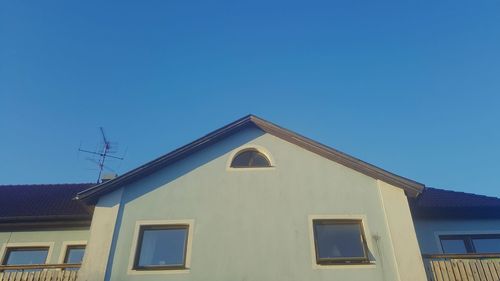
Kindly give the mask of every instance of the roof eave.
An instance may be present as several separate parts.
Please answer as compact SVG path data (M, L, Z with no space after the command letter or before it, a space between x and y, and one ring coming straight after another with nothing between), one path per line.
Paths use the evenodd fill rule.
M410 208L412 212L413 217L417 219L450 219L454 220L475 219L500 219L500 207L495 206L475 207L419 207L411 206Z
M24 230L35 229L43 229L66 228L82 228L80 227L88 228L91 224L91 217L84 218L82 217L74 218L64 217L54 218L34 219L27 219L11 221L0 221L0 230L3 231Z
M0 218L0 224L6 223L29 222L37 222L60 221L86 221L92 219L92 215L49 215L27 216L14 216L4 217Z

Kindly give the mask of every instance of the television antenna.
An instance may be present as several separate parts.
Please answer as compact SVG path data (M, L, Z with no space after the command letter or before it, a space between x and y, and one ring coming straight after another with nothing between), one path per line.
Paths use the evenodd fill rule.
M106 137L103 127L99 127L102 139L101 147L98 147L95 151L85 150L80 147L77 151L90 154L98 157L98 159L92 158L88 158L86 159L94 163L98 166L98 171L99 171L97 179L97 184L100 181L102 173L104 169L114 171L112 169L105 165L106 159L108 158L120 160L124 160L124 157L120 157L113 155L117 152L113 149L118 145L110 141Z

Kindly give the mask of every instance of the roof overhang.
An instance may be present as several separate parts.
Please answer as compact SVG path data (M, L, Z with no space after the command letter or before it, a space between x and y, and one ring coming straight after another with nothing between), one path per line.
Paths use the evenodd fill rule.
M241 130L250 126L255 126L267 133L282 139L361 173L405 190L406 195L410 197L416 197L424 190L425 185L398 175L392 173L356 158L281 127L263 119L253 115L248 115L229 124L169 153L128 172L112 180L105 182L83 191L77 194L76 199L87 202L96 202L98 197L115 190L157 171L206 147Z
M414 219L435 219L460 220L475 219L473 220L482 219L500 219L500 207L457 207L453 208L447 207L439 208L441 207L425 208L421 208L410 205L411 212Z
M5 217L0 219L0 231L10 230L8 231L17 230L41 229L64 228L72 228L89 227L91 223L92 217L90 216L59 216L55 215L53 216L29 216L9 217Z

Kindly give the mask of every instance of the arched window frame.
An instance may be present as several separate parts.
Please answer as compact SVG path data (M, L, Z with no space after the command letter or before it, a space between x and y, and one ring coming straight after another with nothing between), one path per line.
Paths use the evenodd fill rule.
M261 146L257 145L247 145L249 146L238 147L240 148L234 150L230 155L227 162L227 170L234 171L238 171L259 170L271 170L275 168L275 164L274 160L272 156L268 151L268 150ZM231 165L233 161L234 157L235 157L239 154L248 150L255 150L262 154L267 158L270 163L270 167L232 167Z

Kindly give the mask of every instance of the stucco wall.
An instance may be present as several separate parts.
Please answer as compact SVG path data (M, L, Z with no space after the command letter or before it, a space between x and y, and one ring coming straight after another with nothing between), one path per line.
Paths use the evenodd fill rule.
M418 253L399 257L405 259L402 266L398 267L395 257L403 252L401 248L395 250L392 239L401 234L408 244L410 253L416 246L416 240L406 234L407 229L398 230L397 221L404 220L408 212L406 204L399 205L393 202L394 198L404 198L403 191L397 190L388 200L388 208L384 211L383 194L376 180L366 176L256 129L247 129L154 174L125 187L123 192L111 249L111 261L108 266L107 280L257 280L261 281L272 280L300 281L307 280L408 280L407 266L416 256L414 272L419 272L420 260ZM134 232L137 220L194 220L194 225L190 269L184 273L168 274L161 272L139 274L130 270ZM340 265L321 268L313 264L314 251L311 247L309 220L311 215L345 217L363 217L368 246L373 263L368 265ZM265 148L270 152L277 167L263 170L232 170L227 168L230 155L238 148L246 145L258 145ZM398 208L404 208L402 215L387 220L387 212L399 212ZM423 269L410 280L422 280Z
M401 280L426 280L425 272L422 270L423 266L421 255L417 241L416 234L406 196L401 189L390 185L379 180L379 186L382 199L383 209L385 214L394 253L396 260L397 268Z
M65 248L63 244L68 242L86 242L88 238L89 234L88 228L76 228L72 229L62 229L40 230L7 232L7 231L0 232L0 257L3 261L6 246L50 246L47 264L48 263L59 263L61 258L64 254ZM81 243L74 243L79 244Z
M496 219L459 220L459 219L454 220L450 219L450 220L441 219L437 220L427 219L415 219L414 222L417 235L422 253L430 254L435 253L443 253L439 241L439 235L448 234L500 234L500 220Z
M111 248L113 244L113 238L115 233L115 229L119 226L117 223L117 219L121 201L123 190L119 189L101 197L94 209L93 217L90 229L90 234L88 246L87 246L81 268L78 274L78 280L85 281L93 281L104 280L107 268L112 259L112 255Z

